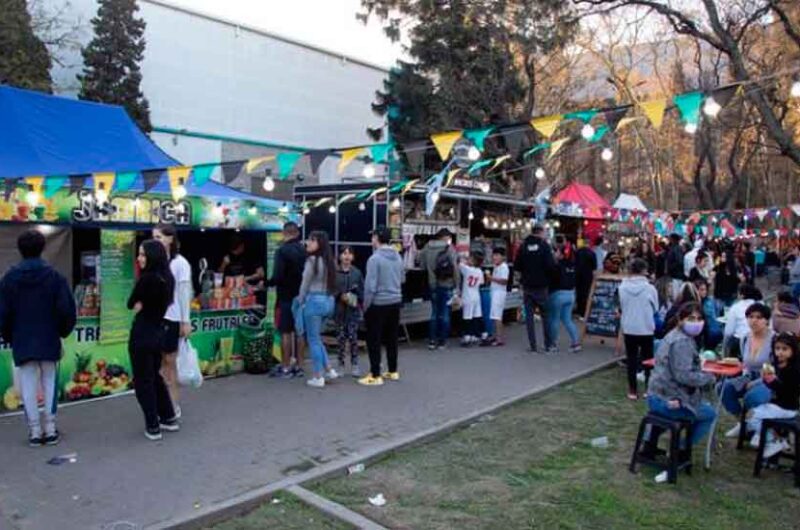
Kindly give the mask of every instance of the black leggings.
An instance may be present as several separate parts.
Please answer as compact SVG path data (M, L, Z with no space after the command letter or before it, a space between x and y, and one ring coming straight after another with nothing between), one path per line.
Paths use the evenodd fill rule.
M401 303L383 306L372 306L366 311L365 318L367 331L366 338L370 364L370 370L373 377L381 376L381 344L386 347L388 372L397 372L398 356L398 333L400 309Z
M644 336L631 335L625 334L624 339L627 361L627 374L629 391L635 393L637 390L637 384L636 375L641 366L642 361L653 358L654 338L652 335ZM645 371L645 384L649 383L650 369L646 367Z
M144 414L146 427L150 429L158 428L160 421L166 421L175 418L174 409L165 383L160 373L162 359L161 330L160 325L154 325L141 321L136 321L132 329L129 344L129 352L133 374L133 380L136 398Z

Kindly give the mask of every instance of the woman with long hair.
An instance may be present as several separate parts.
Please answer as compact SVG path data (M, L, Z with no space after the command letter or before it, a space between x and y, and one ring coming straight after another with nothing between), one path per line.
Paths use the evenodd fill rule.
M325 378L334 379L338 377L336 371L330 368L326 347L322 341L321 334L324 320L333 314L335 304L333 295L336 290L336 265L327 232L313 231L309 235L306 245L307 257L304 268L298 299L303 320L306 337L312 360L312 377L306 381L308 385L317 388L324 388Z
M719 254L719 261L714 270L714 297L722 302L726 307L730 307L736 299L741 278L741 272L737 265L737 261L735 257L732 249L728 248Z
M190 308L193 295L191 265L179 252L179 243L176 229L174 225L164 224L158 224L153 231L153 238L163 244L168 254L169 268L174 280L173 302L166 311L163 328L162 363L161 373L167 385L174 408L176 418L181 418L181 410L178 403L179 395L179 389L177 379L177 357L180 339L187 339L191 332Z
M163 319L168 308L172 303L175 283L169 268L167 252L163 244L155 240L147 240L139 247L138 258L141 274L128 300L128 308L136 312L129 338L129 351L134 379L135 395L144 414L146 427L145 436L153 441L162 439L162 430L179 431L179 426L166 385L160 373L162 359Z

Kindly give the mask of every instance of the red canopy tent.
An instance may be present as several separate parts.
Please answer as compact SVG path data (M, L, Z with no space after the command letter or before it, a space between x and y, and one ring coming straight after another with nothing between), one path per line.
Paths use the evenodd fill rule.
M612 206L589 185L573 182L559 192L552 201L554 214L572 217L580 217L584 219L583 226L581 231L586 238L593 239L603 231L604 212Z

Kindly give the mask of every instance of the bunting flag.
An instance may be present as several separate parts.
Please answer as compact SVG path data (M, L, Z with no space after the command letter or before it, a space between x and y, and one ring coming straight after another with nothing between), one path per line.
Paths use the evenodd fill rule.
M70 178L66 175L55 175L53 176L49 176L45 181L43 195L45 199L49 199L53 197L56 193L66 185Z
M248 160L245 167L245 170L248 174L251 173L261 165L265 163L270 161L275 160L276 156L264 156L260 157L254 158Z
M355 148L347 149L340 152L341 159L338 165L337 170L339 174L343 173L343 172L350 163L363 153L364 149L363 147L357 147Z
M310 166L311 171L312 175L317 175L319 168L331 153L331 151L327 150L315 150L308 153Z
M354 193L350 193L352 194L347 194L341 197L340 198L337 203L337 207L348 200L353 198L357 195Z
M619 131L628 125L629 125L633 123L642 119L642 117L626 117L622 119L621 119L618 124L615 130L615 131Z
M110 195L112 190L115 177L115 173L111 172L92 173L95 196L102 190L106 195Z
M223 162L221 165L223 176L223 180L225 184L229 184L236 180L239 176L244 166L244 161L233 161L231 162Z
M702 93L698 92L691 92L673 97L673 101L679 111L683 123L688 124L698 124L700 119L700 110L703 99Z
M639 105L645 115L654 127L659 130L662 124L667 103L667 99L660 99L646 102Z
M562 119L562 115L553 115L544 117L536 118L530 121L530 125L543 136L548 139L553 135Z
M463 135L466 139L470 140L482 153L485 148L485 140L494 129L493 125L479 129L474 129L465 131Z
M526 136L526 130L518 126L514 126L499 130L502 136L504 141L506 152L510 154L512 158L516 159L520 152Z
M70 177L70 184L69 191L68 195L78 194L85 186L86 181L88 177L87 175L79 175Z
M194 166L193 173L193 181L196 186L204 186L211 178L213 173L220 164L210 163L212 164L205 164Z
M138 176L138 172L134 171L128 172L117 172L115 180L115 189L120 192L125 192L129 190L133 185L135 181Z
M470 166L468 170L468 174L473 176L480 172L481 169L488 166L494 162L490 159L488 160L484 160L478 161L474 163Z
M568 137L553 141L550 147L550 152L547 159L550 159L556 155L559 151L571 138Z
M609 127L606 125L602 125L596 129L592 137L588 139L588 143L596 143L600 141L605 135L609 131Z
M548 142L548 143L539 144L533 147L524 153L523 158L523 159L527 158L531 156L537 152L551 147L552 144Z
M404 189L408 182L408 180L407 179L403 179L392 186L388 190L390 194L395 194L399 192Z
M414 178L416 179L411 179L403 188L401 191L401 195L407 193L415 185L421 180L418 178Z
M449 187L455 177L461 170L459 167L458 169L454 169L449 171L446 182L444 186L445 187Z
M375 189L369 194L368 198L372 198L379 194L387 191L388 187L386 186L382 186Z
M613 109L607 110L603 112L604 117L610 131L616 131L620 122L626 115L630 107L622 107L624 108Z
M277 154L277 161L279 172L279 176L280 180L284 180L288 178L298 161L305 154L301 152L288 152L284 153Z
M506 154L502 156L495 159L493 164L489 171L489 173L495 169L500 165L507 160L511 159L511 155Z
M579 120L585 123L589 123L599 111L595 109L586 109L588 110L583 110L569 113L564 115L564 119L571 120Z
M443 162L448 159L455 144L462 136L462 131L452 131L448 132L433 135L430 137Z
M387 162L389 153L393 148L393 143L385 143L381 144L376 144L369 147L370 155L374 163L378 164Z
M150 170L142 171L142 176L144 188L144 193L149 191L158 184L162 177L164 170L162 169L156 169Z
M11 178L4 178L4 201L8 201L17 188L17 184L18 180Z
M407 164L410 172L414 174L422 174L424 167L425 154L428 146L428 140L420 140L404 144L403 148L403 152L406 158Z
M167 174L173 199L177 201L183 198L186 194L186 187L191 170L191 166L176 166L167 168Z
M321 206L330 201L334 199L331 197L326 197L320 199L314 203L314 207L317 207Z
M43 192L42 190L44 182L44 176L33 176L25 178L25 183L30 187L30 191L36 195L37 199L42 197Z

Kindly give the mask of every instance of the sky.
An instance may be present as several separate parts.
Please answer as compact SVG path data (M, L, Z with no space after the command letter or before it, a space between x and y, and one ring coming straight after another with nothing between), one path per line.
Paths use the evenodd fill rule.
M168 0L170 3L275 33L381 66L389 68L403 55L400 44L393 44L384 34L378 21L371 19L368 26L355 19L355 14L360 11L360 0Z

